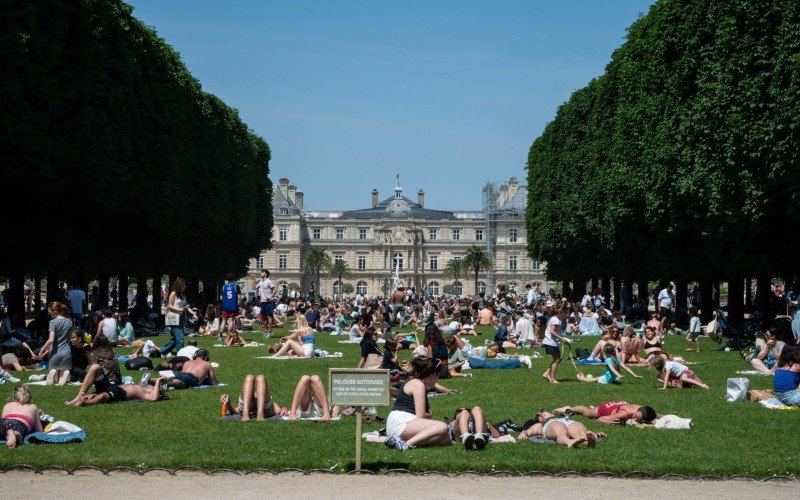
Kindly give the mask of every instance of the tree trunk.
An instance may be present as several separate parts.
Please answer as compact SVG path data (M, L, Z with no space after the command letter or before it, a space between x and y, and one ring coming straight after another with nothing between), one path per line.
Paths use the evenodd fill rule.
M586 281L584 277L574 280L574 284L573 291L572 301L580 301L586 293Z
M152 294L153 299L152 300L153 306L152 308L155 313L160 315L162 307L161 292L161 280L162 278L160 274L155 274L152 279L153 279Z
M9 275L9 287L7 297L8 298L7 309L8 315L14 328L25 327L25 316L24 275L16 274Z
M109 307L109 275L105 273L101 273L99 276L98 293L98 301L102 309Z
M129 308L128 298L129 278L127 275L120 275L118 278L118 307L119 311L128 313L127 312Z
M763 314L767 314L770 305L771 285L771 279L769 275L759 274L757 277L757 286L754 307L755 310Z
M675 322L678 327L683 328L688 328L688 322L687 306L688 298L688 282L685 280L679 280L675 283L677 289L675 293L676 297L675 312Z
M649 304L649 297L648 282L646 279L642 279L637 282L637 295L639 301L644 301ZM649 313L645 315L649 317Z
M712 318L713 307L712 292L713 282L709 280L700 281L700 290L701 300L700 304L701 310L701 322L705 324L709 322Z
M148 286L148 281L146 276L137 276L137 290L135 300L136 304L136 308L140 310L143 313L147 312L149 308L147 304Z
M747 277L745 281L745 306L748 311L752 308L752 277Z
M594 292L598 287L598 279L593 277L591 280L591 293L595 293Z
M608 307L612 309L611 296L611 282L609 277L604 277L601 282L602 292L603 296L606 298Z
M41 304L42 282L42 276L34 276L34 301L33 312L36 317L41 311Z
M562 297L566 297L568 300L571 299L571 295L572 293L570 285L570 283L568 280L564 280L563 282L562 280L562 294L561 292Z
M744 304L743 300L744 290L744 281L741 274L736 273L728 280L728 303L727 314L729 323L733 326L738 328L744 320Z
M55 301L62 301L65 299L61 295L61 289L59 285L59 279L58 275L53 272L49 272L47 276L46 291L46 301L48 305Z

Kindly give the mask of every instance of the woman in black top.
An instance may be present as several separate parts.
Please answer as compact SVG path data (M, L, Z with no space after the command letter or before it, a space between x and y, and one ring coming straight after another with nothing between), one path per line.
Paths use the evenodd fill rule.
M378 334L373 328L368 328L360 343L361 349L361 356L357 368L378 368L380 365L382 354L376 345ZM378 357L376 359L373 355L374 362L370 361L370 366L366 366L371 354Z
M389 447L404 451L411 447L415 447L451 443L451 438L447 424L441 421L432 420L427 397L427 391L435 387L439 379L440 362L430 358L417 358L412 361L412 379L406 382L399 387L395 404L387 420L387 437L385 444Z

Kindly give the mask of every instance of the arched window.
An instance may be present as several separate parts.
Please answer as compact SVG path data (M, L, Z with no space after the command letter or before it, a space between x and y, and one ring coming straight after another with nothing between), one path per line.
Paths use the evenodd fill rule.
M485 293L486 291L486 283L484 282L478 282L478 288L477 293Z
M392 271L398 269L402 271L404 267L404 260L403 255L401 252L397 252L393 254L392 267Z
M434 281L428 283L428 290L430 295L434 297L438 296L440 292L440 288L438 282Z
M363 296L367 295L368 288L367 287L367 283L363 281L359 281L357 284L356 289L357 293Z
M461 282L457 281L453 283L453 291L455 295L462 295L463 290L463 286Z

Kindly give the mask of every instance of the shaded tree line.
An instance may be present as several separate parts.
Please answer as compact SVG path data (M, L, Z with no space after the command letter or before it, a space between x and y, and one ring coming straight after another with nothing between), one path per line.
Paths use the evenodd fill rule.
M578 295L589 279L611 288L611 277L644 284L657 279L676 281L679 307L685 303L686 284L699 281L704 314L709 314L712 282L728 281L731 320L741 320L744 279L757 278L761 306L765 306L771 277L781 276L790 283L798 282L797 235L800 224L800 16L800 3L787 0L750 1L660 0L630 27L625 43L615 51L603 74L572 94L530 149L527 163L529 194L527 212L528 246L531 257L548 262L548 278L562 281Z
M140 282L165 275L180 275L192 280L215 281L228 272L243 273L249 258L270 245L272 221L271 184L267 177L270 152L267 143L248 128L237 111L203 89L181 61L178 53L151 29L132 16L132 7L118 0L2 0L0 20L0 155L3 165L0 181L7 201L0 228L6 242L0 246L0 273L11 278L11 310L21 310L23 276L47 277L49 285L65 279L83 283L99 277L103 294L107 295L108 276L120 276L120 289L135 275Z

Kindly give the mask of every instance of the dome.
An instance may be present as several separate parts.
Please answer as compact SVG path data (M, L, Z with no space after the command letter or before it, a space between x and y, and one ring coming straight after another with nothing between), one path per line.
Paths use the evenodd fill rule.
M401 198L395 198L388 203L386 207L386 212L387 216L392 217L410 217L411 213L411 208L405 200Z

